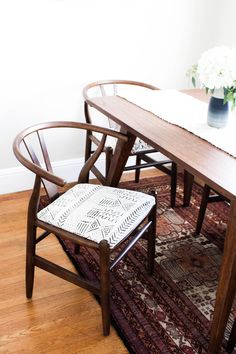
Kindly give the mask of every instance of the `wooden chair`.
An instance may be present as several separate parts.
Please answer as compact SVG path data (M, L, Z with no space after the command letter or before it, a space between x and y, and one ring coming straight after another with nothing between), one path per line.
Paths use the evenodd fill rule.
M140 82L124 80L108 80L104 81L100 81L88 84L83 90L83 95L85 102L84 107L86 122L111 128L117 131L120 131L120 126L115 123L107 117L87 105L87 98L92 97L110 95L119 95L128 99L130 93L134 94L136 92L139 94L148 90L158 90L155 86ZM136 161L133 165L125 167L124 171L135 170L135 182L138 182L140 177L140 171L142 168L155 167L158 169L171 176L171 206L175 207L177 178L177 165L170 160L165 158L163 159L157 160L150 156L152 154L158 151L143 141L138 137L135 142L130 156L135 157ZM100 139L98 135L88 132L86 140L86 145L85 160L89 159L93 151L93 146L99 145ZM104 148L104 152L106 156L106 174L109 169L111 160L116 143L112 137L107 142ZM104 177L98 169L94 165L92 171L101 182L103 181ZM165 166L170 165L171 169Z
M206 210L208 202L209 203L216 202L225 201L229 203L229 200L225 197L213 190L212 190L206 183L203 188L202 196L199 211L196 225L195 234L198 235L200 234L205 215ZM189 206L191 197L193 184L194 180L194 176L188 172L184 170L184 188L185 192L184 197L184 206Z
M108 335L110 328L110 306L109 302L110 282L110 272L113 268L145 233L148 245L148 272L152 274L154 265L155 247L156 213L156 204L154 196L138 192L100 185L84 183L88 172L92 167L103 150L107 136L111 136L125 142L129 139L126 136L115 131L83 123L67 122L50 122L36 125L25 130L18 135L14 141L13 148L16 157L23 165L35 174L35 180L28 208L27 231L26 266L26 298L32 298L35 266L40 268L90 291L100 297L104 335ZM86 162L79 175L78 183L63 194L59 193L58 187L65 187L66 181L53 173L46 142L46 138L52 133L55 140L57 131L67 127L66 132L70 130L77 131L81 138L81 131L88 133L96 132L102 134L102 138L95 151ZM45 239L49 234L53 234L60 238L71 240L75 243L77 251L81 250L80 246L89 247L97 250L100 260L100 283L96 284L38 255L36 251L37 244ZM40 193L42 184L46 192L46 204ZM53 144L56 149L64 145L60 134L60 141ZM38 228L45 231L39 236L35 236ZM115 251L115 259L111 261L110 256ZM33 149L31 143L38 145ZM51 138L48 144L52 146Z
M204 219L207 206L208 203L223 201L229 202L226 198L214 191L207 185L205 184L203 188L203 190L201 202L198 216L195 233L198 235L200 234L202 226ZM215 193L211 193L212 190Z

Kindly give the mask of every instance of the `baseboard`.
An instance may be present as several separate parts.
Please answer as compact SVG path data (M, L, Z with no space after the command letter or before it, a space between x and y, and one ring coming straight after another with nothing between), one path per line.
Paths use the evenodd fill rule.
M17 192L31 189L33 187L34 179L34 174L23 166L4 169L0 169L0 194L4 194L13 193ZM73 159L58 161L52 163L53 170L55 174L63 178L68 182L72 182L77 180L79 175L80 171L84 164L84 158L77 159ZM105 167L105 158L101 157L97 162L96 165L102 173L104 173Z
M34 174L23 166L4 169L0 169L0 195L3 194L13 193L17 192L31 189L33 187L34 179ZM57 161L52 163L53 170L55 174L63 178L68 182L72 182L77 180L80 172L84 164L84 157L76 159L70 159L61 161ZM100 156L96 164L97 168L104 174L105 170L105 156ZM135 157L130 157L127 162L127 166L130 165L135 164ZM152 157L160 159L166 158L158 153L157 153ZM90 177L94 177L92 173ZM129 171L126 172L129 173Z

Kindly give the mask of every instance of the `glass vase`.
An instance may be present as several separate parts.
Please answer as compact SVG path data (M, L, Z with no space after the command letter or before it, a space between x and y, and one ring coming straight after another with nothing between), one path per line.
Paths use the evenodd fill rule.
M209 126L217 128L223 128L227 125L230 113L230 107L228 102L224 103L224 94L223 89L221 90L216 90L210 99L208 109L207 122Z

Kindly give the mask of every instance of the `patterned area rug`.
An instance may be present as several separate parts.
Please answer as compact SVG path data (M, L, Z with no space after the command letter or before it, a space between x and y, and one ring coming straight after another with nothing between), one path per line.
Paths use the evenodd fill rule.
M155 271L152 277L148 276L146 270L146 240L141 240L118 266L113 269L111 280L112 286L111 297L112 319L114 325L130 352L139 354L152 353L170 354L174 353L201 354L206 352L208 344L210 323L214 305L219 269L229 208L226 203L212 203L208 207L201 235L195 238L194 233L202 190L200 186L194 185L190 208L182 208L183 189L182 178L179 178L177 197L177 205L175 209L171 209L169 196L170 192L169 180L167 176L148 179L143 179L138 185L132 182L126 182L119 185L123 188L129 188L147 192L156 188L158 195L158 212ZM64 245L70 258L83 275L91 279L97 279L99 273L98 258L96 253L92 250L81 249L81 255L75 255L73 244L67 241ZM234 318L232 313L227 326L226 339L230 330ZM222 347L221 353L225 352Z

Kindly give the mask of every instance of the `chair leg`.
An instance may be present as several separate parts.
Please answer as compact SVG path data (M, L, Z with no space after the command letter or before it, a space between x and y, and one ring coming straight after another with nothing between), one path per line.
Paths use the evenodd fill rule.
M87 134L86 139L85 154L85 163L88 160L91 154L92 143L88 133ZM89 179L89 171L88 174L87 174L85 182L88 183Z
M230 335L226 349L227 354L228 353L232 353L236 344L236 321L235 319L233 325Z
M209 196L210 192L210 187L207 185L205 185L203 189L203 191L200 208L199 211L196 228L195 232L197 236L198 235L200 234L203 222L206 210Z
M185 207L189 206L192 192L192 188L194 180L194 176L185 170L184 171L184 195L183 206Z
M135 183L138 183L140 178L140 168L136 168L138 169L135 169ZM136 165L140 165L141 163L141 159L140 155L136 155Z
M175 207L176 197L177 181L177 164L173 162L172 161L171 174L171 207L173 208Z
M110 250L108 242L106 240L102 240L99 245L100 259L100 296L102 312L103 332L103 336L108 336L110 332L110 271L109 267L110 259Z
M34 262L36 239L36 226L32 225L31 221L28 221L27 232L26 256L26 295L29 299L32 297L34 281L34 268L35 270Z
M155 252L156 232L156 227L157 209L157 205L155 205L152 210L148 217L149 221L152 221L152 223L149 229L148 236L148 267L147 267L149 276L150 275L152 275L154 270Z
M80 245L79 244L75 244L74 247L74 253L77 255L81 254L80 253Z
M106 174L105 172L106 179L107 179L109 171L112 158L113 154L113 149L111 147L107 147L105 151L106 157Z

